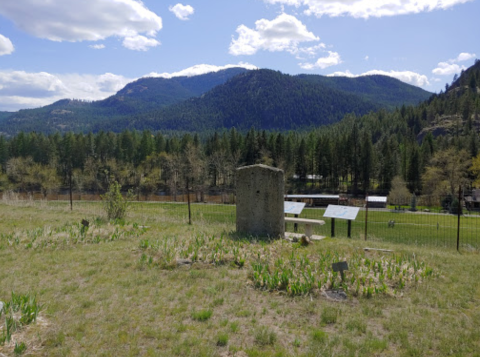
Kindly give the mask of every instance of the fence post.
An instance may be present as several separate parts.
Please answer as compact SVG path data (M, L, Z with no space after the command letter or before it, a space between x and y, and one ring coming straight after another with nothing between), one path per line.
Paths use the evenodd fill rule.
M368 216L368 192L365 197L365 205L366 209L365 218L365 241L367 240L367 236Z
M187 194L188 212L188 220L189 220L188 224L191 225L192 225L191 212L190 196L189 193L189 178L187 174L186 179L186 188Z
M458 198L458 210L457 214L458 216L457 235L457 251L459 251L460 235L460 230L461 204L461 185L459 185Z

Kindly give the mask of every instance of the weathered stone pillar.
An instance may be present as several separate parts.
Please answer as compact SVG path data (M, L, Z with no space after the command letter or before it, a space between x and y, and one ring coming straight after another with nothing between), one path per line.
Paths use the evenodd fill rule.
M275 238L285 235L284 213L284 174L282 170L264 165L253 165L242 167L237 169L236 213L236 222L237 232L247 233L256 236L267 236Z

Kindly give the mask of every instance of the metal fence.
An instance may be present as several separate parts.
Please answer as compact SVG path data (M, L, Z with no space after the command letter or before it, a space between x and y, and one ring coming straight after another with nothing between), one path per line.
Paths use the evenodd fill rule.
M409 207L391 206L384 208L369 208L362 206L356 218L351 224L351 239L358 239L372 241L380 241L422 246L430 246L455 249L474 250L480 250L480 216L478 211L456 210L451 211L438 207L420 208L412 212ZM230 225L233 231L236 220L236 206L232 204L191 203L191 218L192 224L211 223L220 223ZM305 218L324 220L326 225L314 227L314 234L323 236L348 237L348 221L336 219L333 233L332 228L332 219L323 217L327 207L306 207L298 217ZM185 222L189 220L188 206L186 202L169 203L165 202L154 202L161 209L161 213L166 220L179 220ZM286 226L286 231L294 232L294 224L289 222ZM304 226L298 225L298 233L304 233Z
M465 195L456 200L449 196L437 197L419 197L417 201L419 205L414 208L408 205L389 205L382 208L376 208L366 207L364 199L339 200L339 204L359 207L359 212L355 220L351 224L351 239L399 243L422 246L429 246L465 250L480 250L480 211L474 209L480 209L467 201L468 197ZM207 224L211 223L228 225L227 229L235 230L236 214L235 197L233 193L226 195L204 195L202 203L196 202L195 195L191 195L190 219L186 195L178 195L175 202L170 202L173 197L165 196L159 196L152 200L133 203L139 210L143 204L153 205L158 211L158 217L163 220L185 222L191 220L192 224ZM326 207L307 206L298 217L325 220L325 226L314 226L314 235L332 237L332 220L324 217ZM348 226L347 221L335 219L335 237L348 237ZM96 200L97 197L82 195L80 201ZM286 231L294 232L294 225L289 222L286 226ZM68 196L57 195L53 200L68 200ZM298 225L298 233L304 233L304 226ZM25 200L26 198L17 195L15 199ZM28 199L37 200L33 196ZM3 193L3 200L7 199Z

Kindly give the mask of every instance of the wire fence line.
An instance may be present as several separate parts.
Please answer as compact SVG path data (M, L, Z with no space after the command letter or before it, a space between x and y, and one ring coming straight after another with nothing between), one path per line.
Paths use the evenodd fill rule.
M459 242L458 248L465 250L480 250L480 211L467 210L463 203L449 206L425 206L413 207L394 205L387 205L383 208L369 208L365 207L365 200L356 199L346 202L347 205L356 206L360 208L356 219L351 222L351 239L358 239L371 241L388 242L456 249ZM219 223L229 225L234 231L236 220L236 211L235 198L230 195L228 200L223 200L215 195L206 196L210 203L204 202L196 202L192 196L191 211L192 224L200 224ZM173 197L163 197L147 201L143 200L132 203L136 210L141 210L142 205L150 204L158 210L158 217L167 221L188 222L189 216L186 195L178 195L177 201L173 201ZM314 227L314 234L328 237L332 236L332 219L323 217L326 210L325 206L316 207L306 206L298 218L306 218L324 220L326 225ZM346 220L335 219L335 237L347 237L348 227ZM82 195L82 202L96 201L96 197L90 197ZM285 230L293 233L294 227L293 223L288 223ZM432 202L445 202L449 197L438 197ZM68 200L68 196L56 195L56 200ZM298 225L298 233L304 233L304 226Z
M361 207L356 218L351 224L351 239L365 239L365 225L367 225L367 233L366 240L373 241L398 243L422 246L429 246L453 249L457 249L457 238L459 238L459 248L466 250L480 250L480 216L477 211L466 214L450 213L441 208L436 209L432 208L415 211L404 210L400 211L390 207L384 208L368 209L368 215L365 207ZM191 214L192 224L207 223L221 223L230 225L234 231L236 220L236 206L232 204L191 203ZM188 223L188 206L186 202L154 202L159 209L159 214L166 220L179 220ZM314 227L314 234L328 237L332 236L332 219L323 217L326 207L306 207L298 217L305 218L324 220L326 225ZM346 220L335 219L335 237L347 237L348 225ZM294 227L293 223L288 223L285 230L293 233ZM298 233L304 233L304 227L298 225ZM460 225L457 223L460 218Z

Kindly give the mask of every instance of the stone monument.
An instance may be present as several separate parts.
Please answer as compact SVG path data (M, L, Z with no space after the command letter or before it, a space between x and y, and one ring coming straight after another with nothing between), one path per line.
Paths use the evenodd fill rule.
M237 201L236 210L236 222L237 232L245 233L257 236L268 236L274 238L283 237L285 233L284 214L284 174L282 170L264 165L254 165L242 167L237 169L237 184L236 197Z

